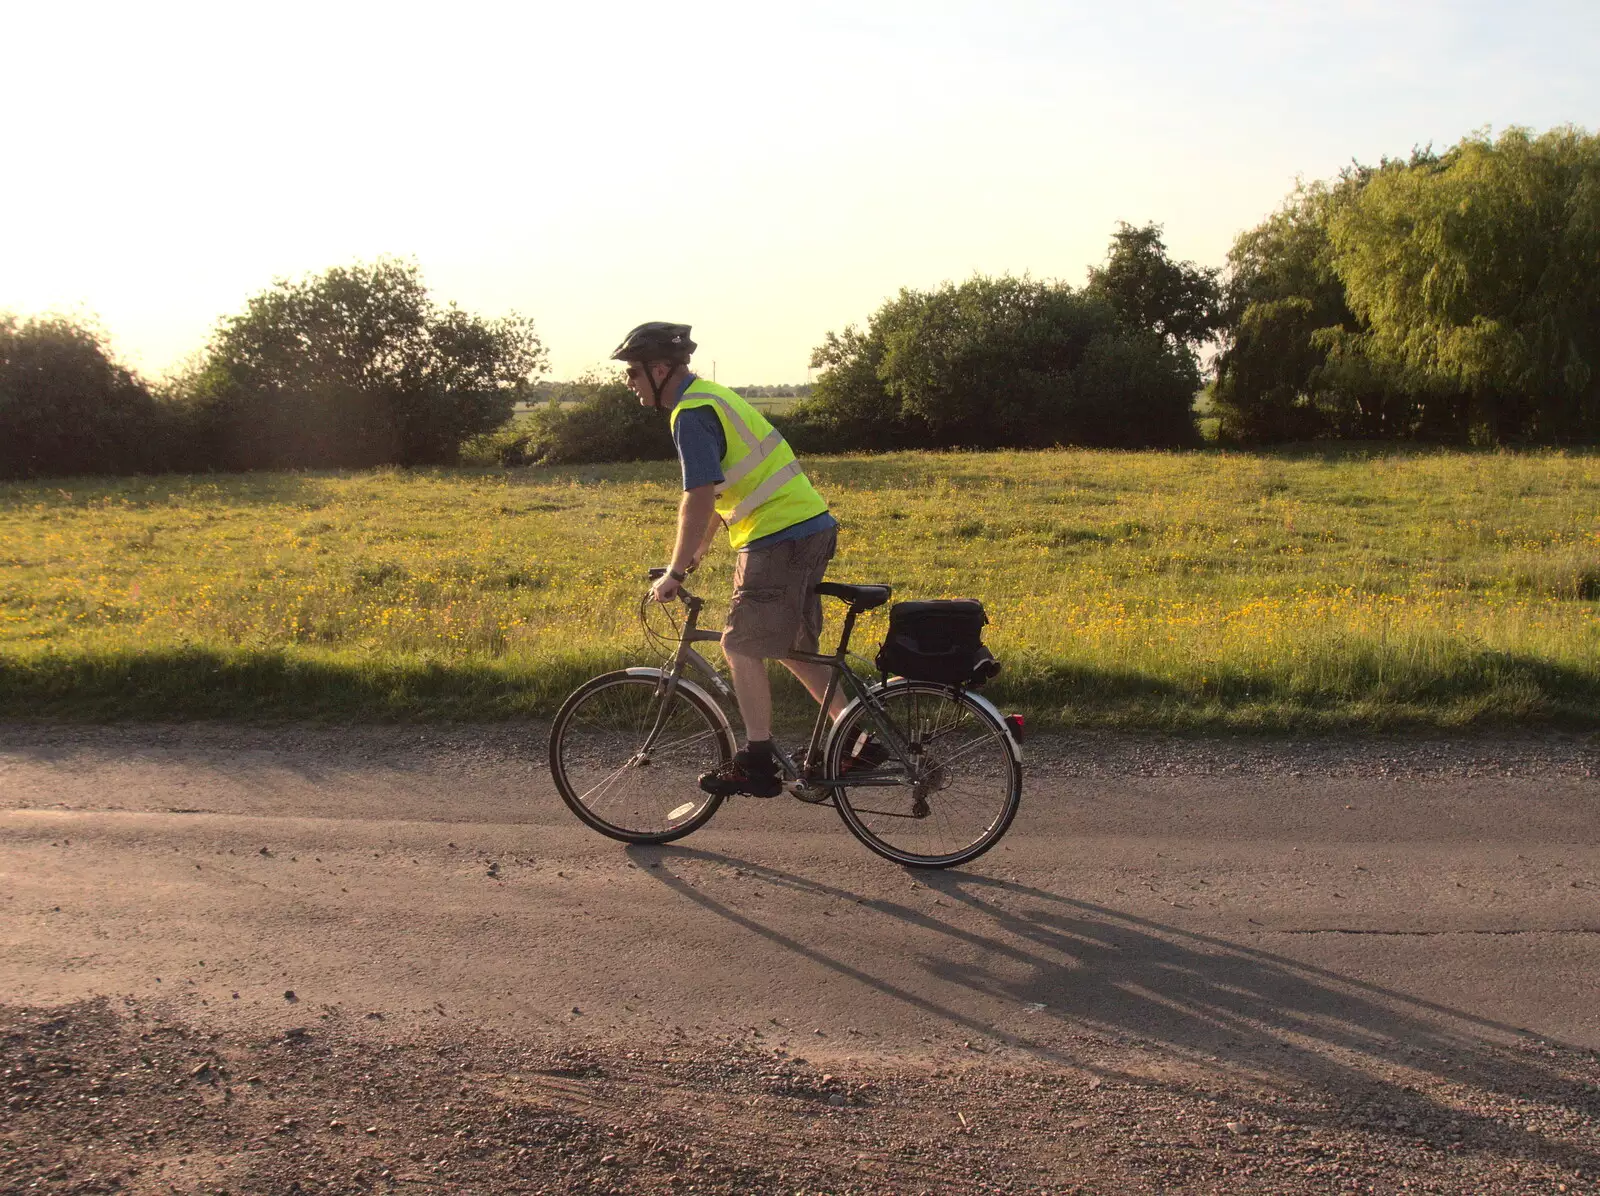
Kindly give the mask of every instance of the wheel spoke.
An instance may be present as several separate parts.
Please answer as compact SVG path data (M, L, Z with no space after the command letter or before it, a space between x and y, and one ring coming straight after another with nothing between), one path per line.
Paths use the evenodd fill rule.
M649 749L654 754L663 753L676 750L714 738L717 733L710 729L706 729L685 736L679 739L665 742L658 742Z
M1020 796L1020 775L1009 740L991 715L970 698L943 687L899 681L880 693L886 715L920 754L920 784L900 791L874 786L837 791L837 805L848 826L873 850L904 863L943 866L971 859L992 845L1008 827ZM864 708L856 711L836 734L829 767L837 772L845 743L853 743L861 731L871 725Z
M974 740L966 746L949 755L939 757L937 762L940 767L948 766L980 748L987 746L987 740L980 738Z
M719 800L698 790L698 776L716 768L732 753L724 722L705 701L680 688L663 695L655 677L619 674L597 679L574 694L558 715L551 736L550 768L563 799L584 821L606 834L631 842L662 842L693 830L714 812ZM645 750L646 741L653 732L659 738Z
M627 771L627 765L623 765L597 784L578 796L578 800L587 805L596 804L592 799L599 795L603 795L604 790L608 789L615 781Z

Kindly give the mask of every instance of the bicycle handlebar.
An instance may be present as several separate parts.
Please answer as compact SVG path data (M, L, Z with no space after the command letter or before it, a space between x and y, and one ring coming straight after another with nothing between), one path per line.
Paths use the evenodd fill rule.
M683 582L679 582L679 588L674 597L686 604L697 601L696 596L688 592ZM664 567L653 567L648 570L649 579L653 582L667 575L669 570ZM692 568L688 572L693 573Z

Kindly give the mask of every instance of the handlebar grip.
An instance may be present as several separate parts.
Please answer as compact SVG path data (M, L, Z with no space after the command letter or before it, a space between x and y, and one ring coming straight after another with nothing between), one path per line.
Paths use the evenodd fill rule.
M681 583L674 597L686 605L697 604L702 600L692 594ZM648 570L650 580L655 581L667 575L668 569L661 567L655 567Z

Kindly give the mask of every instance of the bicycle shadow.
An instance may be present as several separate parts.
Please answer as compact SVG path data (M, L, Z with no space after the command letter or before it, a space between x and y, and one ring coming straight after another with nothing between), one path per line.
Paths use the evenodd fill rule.
M935 994L941 987L965 989L1013 1009L1029 1009L1037 1031L1007 1031L1006 1038L1042 1061L1136 1083L1149 1083L1149 1074L1085 1059L1066 1043L1097 1035L1134 1053L1154 1047L1156 1064L1177 1059L1230 1085L1247 1109L1274 1117L1283 1114L1269 1089L1309 1093L1317 1099L1294 1112L1310 1124L1347 1124L1353 1113L1380 1132L1490 1150L1508 1157L1588 1171L1600 1169L1600 1150L1511 1126L1483 1105L1541 1102L1577 1120L1600 1117L1600 1094L1592 1052L1574 1069L1579 1048L1538 1038L1527 1030L1268 951L1011 881L962 873L912 873L918 882L956 904L947 917L891 900L866 899L869 908L950 943L952 952L923 948L917 960L930 982L926 988L891 981L824 948L823 939L782 931L748 910L733 908L671 870L673 860L741 868L768 883L818 897L862 901L848 889L720 852L670 846L628 849L635 859L664 865L643 870L677 895L756 936L950 1027L992 1037L995 1024L963 1013Z

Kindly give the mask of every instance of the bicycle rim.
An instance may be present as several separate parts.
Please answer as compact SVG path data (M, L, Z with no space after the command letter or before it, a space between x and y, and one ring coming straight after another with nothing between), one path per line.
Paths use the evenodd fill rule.
M565 702L551 730L549 759L552 777L564 802L586 824L610 837L633 843L663 843L682 837L703 825L719 807L722 798L700 791L697 778L731 758L734 748L729 730L710 705L684 688L675 689L664 713L657 676L615 673L598 677L578 689Z
M946 867L970 861L994 845L1005 834L1020 804L1021 767L1003 725L988 711L965 694L934 684L898 681L877 692L890 719L904 735L927 780L922 785L864 786L835 790L836 806L845 824L867 847L884 857L914 867ZM862 734L874 731L866 710L859 706L845 716L830 739L827 761L830 776L840 776L845 758ZM902 770L895 760L877 771L887 773Z

